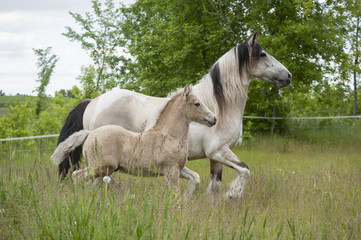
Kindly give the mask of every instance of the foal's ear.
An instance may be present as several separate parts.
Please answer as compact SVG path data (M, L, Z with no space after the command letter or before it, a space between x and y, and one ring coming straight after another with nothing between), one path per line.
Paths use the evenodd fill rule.
M258 32L254 33L252 37L248 40L248 44L251 48L252 47L257 43L258 39L258 33L256 33Z
M184 96L188 97L188 96L192 91L192 86L193 85L189 84L185 86L183 94Z

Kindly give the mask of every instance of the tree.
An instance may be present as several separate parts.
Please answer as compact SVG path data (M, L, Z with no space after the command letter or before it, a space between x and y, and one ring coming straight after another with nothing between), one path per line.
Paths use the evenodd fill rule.
M327 75L333 75L335 79L340 79L345 70L345 63L347 59L344 49L345 41L342 35L344 28L344 19L335 13L334 7L335 1L327 1L322 3L317 1L301 0L292 1L284 0L273 0L267 1L255 0L237 1L228 2L236 7L230 15L239 17L228 20L228 25L233 24L235 27L240 21L250 32L259 32L261 36L259 40L260 44L277 59L285 65L293 75L292 84L288 87L280 90L275 86L267 82L261 81L255 81L251 83L249 90L249 100L246 107L245 114L249 115L268 116L286 116L288 111L292 103L284 101L294 92L300 92L307 93L311 91L313 87L324 83L323 80ZM265 123L264 127L274 129L274 122ZM241 12L241 16L236 13ZM218 12L219 16L223 14Z
M0 96L5 96L5 92L2 90L0 90Z
M87 84L86 91L91 90L91 92L86 92L87 97L91 96L93 92L96 95L114 87L122 84L122 76L125 69L123 65L127 60L122 53L123 51L123 44L122 33L119 27L122 17L118 8L114 4L112 0L106 0L104 4L100 3L98 0L94 0L92 5L93 11L92 13L87 12L83 17L81 14L70 12L70 14L81 27L81 31L77 31L67 25L66 32L62 34L67 37L72 41L80 42L81 46L89 55L93 59L93 64L87 67L83 66L82 69L82 75L78 77L82 84ZM90 80L89 76L89 72L93 72Z
M51 76L58 60L60 59L54 54L50 56L49 55L51 50L51 46L46 49L33 49L35 54L38 56L38 60L37 65L39 71L38 75L38 79L36 81L40 83L40 84L35 90L38 94L37 93L38 98L37 102L36 115L38 116L43 109L44 101L45 96L46 98L46 93L45 93L47 85L49 84Z
M83 28L80 34L68 27L66 35L73 41L79 41L94 59L94 65L83 66L80 78L86 97L93 97L113 86L125 87L151 95L164 96L176 88L199 81L217 59L237 43L246 39L254 32L260 33L259 42L265 49L288 68L293 75L292 85L280 91L275 85L262 81L252 81L249 90L249 98L245 114L261 116L285 116L289 114L295 102L304 100L291 97L296 92L295 96L308 95L317 89L342 90L337 84L346 82L350 69L349 56L345 51L348 18L344 13L347 0L340 1L332 0L323 1L301 0L290 1L286 0L206 0L200 1L186 0L181 2L174 0L139 0L130 7L115 8L111 0L107 0L104 6L97 1L93 1L94 14L81 15L70 13ZM275 129L275 122L262 121L262 129ZM126 49L127 58L119 51ZM113 59L113 65L107 63L108 59Z
M165 96L172 90L190 83L194 83L199 81L217 59L226 52L236 42L226 37L225 38L227 29L222 28L218 16L214 14L210 14L205 7L205 1L198 1L188 0L180 2L175 0L160 1L154 0L138 0L135 4L127 8L122 9L125 21L121 24L126 42L126 47L132 57L132 62L128 63L128 86L134 89L150 95Z
M351 63L352 67L351 67L353 74L353 92L354 90L353 115L356 116L357 114L357 91L358 87L357 74L361 73L361 69L359 60L361 53L361 48L360 44L361 38L360 34L361 34L360 23L361 24L360 20L361 16L361 2L357 0L346 0L345 4L345 8L346 16L348 17L349 21L348 31L350 34L348 41L351 46L350 53L352 57L353 63Z

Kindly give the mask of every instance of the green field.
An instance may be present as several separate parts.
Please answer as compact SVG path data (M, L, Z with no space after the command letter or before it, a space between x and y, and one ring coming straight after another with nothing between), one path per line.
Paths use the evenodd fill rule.
M358 131L348 132L329 131L325 130L306 134L302 138L270 137L256 137L235 148L236 154L250 166L251 174L245 197L241 200L235 201L223 199L230 182L237 174L232 170L224 167L222 191L218 198L212 198L206 193L209 180L209 162L204 160L188 162L188 166L199 173L201 177L201 183L194 196L189 202L184 202L168 191L163 177L155 178L144 178L115 173L115 177L121 184L121 188L110 186L104 186L99 189L91 189L84 184L74 184L69 181L65 184L59 184L56 179L57 168L51 164L49 157L52 152L52 148L39 151L24 151L20 147L0 153L0 239L191 239L361 239L361 163L360 159L361 143L361 136ZM186 188L187 180L181 180L182 190Z

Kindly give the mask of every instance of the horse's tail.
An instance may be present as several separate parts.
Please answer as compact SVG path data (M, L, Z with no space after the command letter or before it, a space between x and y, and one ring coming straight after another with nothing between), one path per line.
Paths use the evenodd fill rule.
M86 108L90 102L90 99L86 99L81 102L71 111L67 117L65 122L61 130L58 140L58 145L65 140L74 133L83 130L83 116ZM69 153L66 157L62 162L58 164L59 166L59 175L63 180L66 176L70 168L69 155L72 163L73 168L78 168L82 151L82 146L79 146Z
M68 157L70 152L71 152L77 147L83 144L86 139L91 131L89 130L82 130L80 131L75 133L59 144L54 152L51 157L53 163L57 165L61 164L64 160L64 159Z

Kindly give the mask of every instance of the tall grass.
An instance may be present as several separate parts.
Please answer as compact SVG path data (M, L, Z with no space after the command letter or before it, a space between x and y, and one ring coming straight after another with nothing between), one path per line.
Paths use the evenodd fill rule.
M59 183L56 178L57 170L50 161L51 150L23 152L2 152L0 158L0 239L204 239L361 239L360 223L361 205L361 166L360 155L361 143L358 134L338 134L321 131L317 133L304 133L304 136L297 138L257 136L234 149L235 153L250 166L251 174L245 196L242 200L232 201L224 199L224 195L236 174L232 169L224 168L221 196L213 198L206 193L209 177L209 162L204 160L188 162L187 166L201 174L201 184L190 202L185 202L177 195L168 190L164 178L144 178L115 173L114 176L122 186L104 185L98 188L93 188L84 183L74 183L70 181L63 184ZM182 179L181 188L186 189L188 182Z

